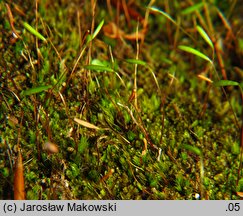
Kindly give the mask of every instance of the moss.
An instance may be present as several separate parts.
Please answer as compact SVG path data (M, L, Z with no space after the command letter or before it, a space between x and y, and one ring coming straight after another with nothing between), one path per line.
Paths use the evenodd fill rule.
M136 41L114 39L104 36L104 27L90 45L86 43L85 34L91 27L93 19L96 28L107 12L103 5L98 3L96 16L92 18L90 1L86 1L80 10L77 1L54 3L47 0L38 3L39 20L36 25L34 4L15 2L25 14L24 18L12 8L16 28L22 38L11 42L12 28L7 20L0 26L3 36L0 40L0 46L5 51L0 53L0 110L0 153L1 181L0 198L13 199L12 186L14 173L13 164L19 143L25 163L25 186L28 199L195 199L195 194L199 194L201 199L238 199L234 192L242 190L242 180L237 184L240 149L238 124L242 124L242 107L239 89L232 86L225 88L228 100L221 89L199 79L196 75L202 74L217 82L216 71L221 78L221 67L214 60L215 71L202 59L183 53L175 48L181 43L197 48L211 58L211 50L206 48L205 41L192 31L188 31L188 26L194 28L195 12L185 15L181 12L188 5L179 1L170 3L172 17L178 17L182 20L181 27L192 37L190 38L172 24L168 24L165 17L155 14L149 16L149 24L144 42L139 42L140 48L139 59L146 63L139 64L136 77L137 95L134 95L135 65L126 63L125 59L136 59ZM230 72L243 65L239 57L240 50L236 43L231 43L235 52L228 45L228 40L221 35L224 47L224 65L227 70L228 79L241 82L242 75ZM48 43L38 40L20 24L24 21L33 26L37 26L37 30L48 39ZM121 12L118 26L128 34L136 30L137 20L132 20L129 27ZM220 35L226 31L213 10L209 8L210 19ZM48 139L58 146L59 152L51 155L42 147ZM23 92L34 87L50 85L53 87L30 95L24 95ZM98 64L110 68L108 72L97 70L86 70L85 65ZM237 14L232 14L232 30L234 34L241 21ZM81 125L72 120L76 117L96 126L99 130ZM142 1L137 1L133 9L143 16ZM7 17L4 3L0 3L1 10L0 17ZM105 16L105 25L111 21L115 17ZM229 8L226 2L223 6L226 14ZM156 4L162 8L166 7L162 1ZM201 176L202 160L204 167L204 177ZM77 10L79 10L80 20L77 20ZM112 7L113 13L116 14L116 7ZM235 57L240 60L235 64ZM214 2L216 8L220 3ZM79 31L80 25L82 31L80 36ZM215 33L207 31L211 36ZM81 58L76 62L81 52ZM238 41L242 40L239 35Z

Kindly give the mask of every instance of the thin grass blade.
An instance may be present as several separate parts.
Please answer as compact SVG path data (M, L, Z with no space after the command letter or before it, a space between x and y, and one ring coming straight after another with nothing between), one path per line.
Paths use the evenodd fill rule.
M46 38L41 34L37 31L31 26L26 22L24 22L23 25L28 31L40 39L46 42Z
M46 90L50 89L52 86L50 85L46 86L41 86L33 88L23 91L22 92L21 94L25 96L26 96L39 93Z
M106 66L98 65L85 65L84 68L88 70L93 70L99 72L113 72L115 71L111 68Z
M170 15L158 8L151 6L153 7L148 7L149 10L160 13L161 14L166 18L169 20L176 26L184 33L194 41L196 40L186 31L185 30L185 29L181 27L179 23L174 20Z
M195 11L199 10L203 7L204 3L203 2L199 2L201 3L196 4L185 9L181 12L181 14L186 15L187 15L194 12Z
M83 126L91 129L100 130L100 128L86 121L76 118L74 118L74 121Z
M214 81L214 86L218 87L231 86L239 86L239 83L235 81L229 80L220 80L215 82Z
M98 34L102 28L104 24L104 18L99 24L92 35L88 35L87 38L87 43L94 39Z
M135 59L126 59L125 61L132 64L136 64L146 66L147 64L147 63L141 60Z
M210 38L207 34L202 27L198 26L197 27L196 26L197 30L199 33L203 38L209 45L214 51L214 46Z
M189 145L185 144L181 146L183 148L199 156L202 156L202 153L200 149L194 146Z
M104 24L104 18L99 24L95 30L92 36L92 40L93 39L97 36Z
M187 46L181 45L182 46L178 46L178 48L184 51L195 55L201 58L202 58L207 61L211 63L212 65L212 63L211 59L204 54L197 50L193 48Z
M168 14L160 9L153 6L152 7L148 7L148 9L153 10L151 11L157 12L161 14L169 20L176 25L177 25L176 21Z

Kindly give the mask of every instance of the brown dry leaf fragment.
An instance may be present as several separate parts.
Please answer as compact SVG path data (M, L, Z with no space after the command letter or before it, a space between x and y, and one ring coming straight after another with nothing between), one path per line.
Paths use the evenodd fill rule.
M144 30L142 30L137 33L125 34L124 37L125 39L130 40L144 40L145 34L144 35Z
M236 193L239 197L243 198L243 192L236 192Z
M116 39L119 39L124 38L128 40L143 40L145 36L145 30L142 29L141 31L129 34L127 34L116 25L115 23L111 22L109 23L103 27L104 34L108 37Z
M108 37L116 39L121 38L123 38L124 34L125 35L124 31L123 31L119 28L118 27L115 23L111 22L110 21L107 25L103 26L103 30L105 35Z
M83 126L91 129L100 130L100 128L86 121L76 118L74 118L74 121Z
M199 74L198 76L197 74L198 78L199 78L210 83L213 83L213 81L207 77L201 74Z
M14 178L14 199L17 200L25 200L25 192L24 175L22 159L22 156L20 150L18 150L18 154L15 167Z

